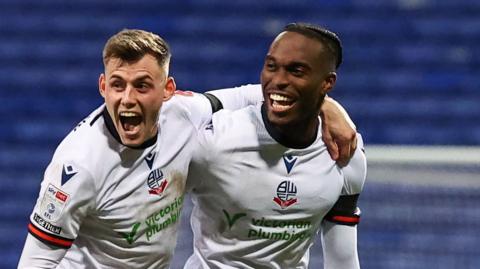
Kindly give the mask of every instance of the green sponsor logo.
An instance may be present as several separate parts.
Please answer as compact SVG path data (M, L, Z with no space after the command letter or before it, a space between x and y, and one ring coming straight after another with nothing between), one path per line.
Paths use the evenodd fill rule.
M176 223L180 218L183 201L184 197L182 196L175 199L171 204L166 207L161 209L153 214L151 214L145 221L146 226L147 224L146 237L148 241L156 234L165 229L172 224Z
M252 224L255 226L263 227L282 228L290 228L303 229L311 227L312 225L310 221L298 220L274 220L266 219L263 217L259 219L252 218Z
M140 234L145 234L147 241L150 241L153 236L161 231L165 229L169 226L176 223L180 217L184 197L182 196L177 198L170 204L147 217L144 221L146 228L145 232ZM122 232L118 232L130 245L141 237L141 235L137 237L135 236L139 233L139 229L141 225L141 222L136 222L132 227L130 232L126 233Z
M134 238L137 232L139 227L141 224L139 221L132 226L132 230L128 233L119 232L120 235L127 240L128 243L131 244L134 242Z
M227 211L223 209L224 210L222 210L226 218L230 229L234 224L236 221L242 217L247 216L245 213L238 213L231 216L230 215Z
M307 220L281 220L267 219L263 217L261 218L251 218L251 225L253 225L253 229L249 229L246 235L247 238L260 239L268 239L278 241L278 240L289 241L302 240L311 236L312 236L312 223ZM248 216L246 213L238 213L232 214L224 209L222 211L230 229L240 218Z
M311 231L312 225L310 221L300 220L278 220L266 219L262 217L261 219L257 219L253 218L251 220L252 225L259 228L249 229L247 237L250 238L262 239L279 240L289 241L302 240L313 235Z
M288 241L301 240L311 236L311 235L308 231L302 231L298 233L285 231L281 232L268 232L264 231L261 229L249 229L248 234L248 238L266 239L277 240L283 240Z

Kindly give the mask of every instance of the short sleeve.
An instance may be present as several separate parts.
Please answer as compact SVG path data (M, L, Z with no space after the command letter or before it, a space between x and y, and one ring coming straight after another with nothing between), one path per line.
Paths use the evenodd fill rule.
M202 94L197 93L189 91L176 91L175 95L172 99L165 103L166 106L177 106L183 107L183 112L187 117L189 121L193 124L196 129L198 129L206 124L211 121L212 113L212 107L209 99Z
M37 201L33 211L30 217L30 222L28 226L29 233L46 244L62 248L70 248L79 231L82 221L89 212L94 207L95 201L95 188L93 179L88 172L75 162L53 160L46 169Z
M255 105L263 101L263 97L261 85L257 84L250 84L242 86L233 88L222 89L209 91L207 93L211 94L218 98L222 104L223 108L231 110L235 110L251 105Z
M359 194L362 190L366 179L367 169L367 163L364 146L363 140L361 135L357 133L357 147L355 152L352 158L346 166L342 169L344 176L344 186L342 191L342 195L348 195Z
M342 193L332 208L325 217L325 220L339 224L352 226L358 224L360 220L360 210L357 206L357 202L364 185L366 178L367 166L363 141L361 135L357 134L357 147L353 157L349 162L348 165L341 169L344 176L344 184L342 189Z

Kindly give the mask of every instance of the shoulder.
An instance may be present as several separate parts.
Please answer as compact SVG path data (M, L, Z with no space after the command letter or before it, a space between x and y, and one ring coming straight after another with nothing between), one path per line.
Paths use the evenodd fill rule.
M104 106L101 106L96 109L88 116L81 121L61 142L56 149L51 162L60 163L73 163L87 171L97 169L94 167L103 167L98 165L99 161L105 164L108 159L104 157L115 151L110 140L115 140L108 132L102 115L103 115Z
M190 91L179 91L177 90L172 98L164 103L162 108L163 112L171 111L182 112L190 114L193 109L206 109L211 112L210 102L203 94Z
M249 106L238 110L231 110L223 109L213 114L211 122L204 126L200 133L200 140L202 144L212 150L228 151L244 147L253 147L259 144L258 133L260 121L257 117L256 111L260 108L256 106Z
M367 162L365 154L364 143L361 135L357 133L357 147L355 152L352 158L346 166L342 168L344 176L345 184L345 191L349 194L357 194L361 192L366 179L367 167Z
M259 105L251 105L237 110L232 110L224 109L217 112L213 114L212 119L212 123L214 128L218 130L222 130L223 132L236 133L243 133L249 132L258 120L257 112L260 111Z
M102 105L89 114L89 115L78 123L67 135L62 141L59 145L58 150L67 151L73 147L79 149L79 150L92 143L92 139L99 138L97 137L103 136L102 130L104 125L103 114L103 110L106 108ZM95 142L99 142L98 140Z
M244 107L250 104L257 104L263 100L263 96L262 92L261 85L257 84L248 84L250 85L239 86L239 87L220 89L206 92L215 96L222 104L224 108L232 109L236 109Z
M187 91L177 91L174 96L163 105L161 115L164 119L171 118L181 120L185 120L193 124L197 129L203 124L211 119L212 111L212 106L208 98L206 98L203 94Z
M207 92L216 95L214 96L220 97L225 93L232 90L236 92L246 91L250 91L261 92L262 88L260 84L245 84L247 85L243 85L229 88L225 88L219 89L210 90Z

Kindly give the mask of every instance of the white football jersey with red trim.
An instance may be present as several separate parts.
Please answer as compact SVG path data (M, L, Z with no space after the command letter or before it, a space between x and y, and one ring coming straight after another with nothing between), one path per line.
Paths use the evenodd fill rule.
M119 143L118 135L104 106L100 107L78 125L59 145L45 173L38 199L30 218L29 233L46 244L60 248L68 249L58 268L168 268L175 246L181 208L182 207L187 173L193 150L197 144L197 128L211 119L211 109L209 101L204 96L176 96L164 104L160 113L158 138L146 142L141 148L135 149L127 147ZM21 259L19 267L29 267L29 257ZM52 259L49 255L54 252L44 251L45 260ZM28 239L23 253L28 253L30 248Z
M213 115L212 123L206 127L200 140L201 147L196 153L190 171L186 189L191 190L194 204L191 220L192 229L194 234L194 253L187 262L185 268L307 268L310 248L325 216L330 211L341 195L354 195L360 193L366 177L366 161L363 151L363 143L360 136L355 154L347 167L341 168L332 160L323 141L319 130L315 141L308 147L301 149L286 148L272 138L262 118L261 104L234 111L221 111Z

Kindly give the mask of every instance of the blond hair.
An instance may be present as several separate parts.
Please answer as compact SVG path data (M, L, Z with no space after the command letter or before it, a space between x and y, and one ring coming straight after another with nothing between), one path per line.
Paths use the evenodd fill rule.
M139 60L144 56L148 54L156 58L159 66L168 68L171 55L169 47L166 41L156 34L142 30L132 29L124 29L111 37L106 43L102 53L104 66L106 66L109 60L113 58L117 58L123 61L131 62L135 62Z

